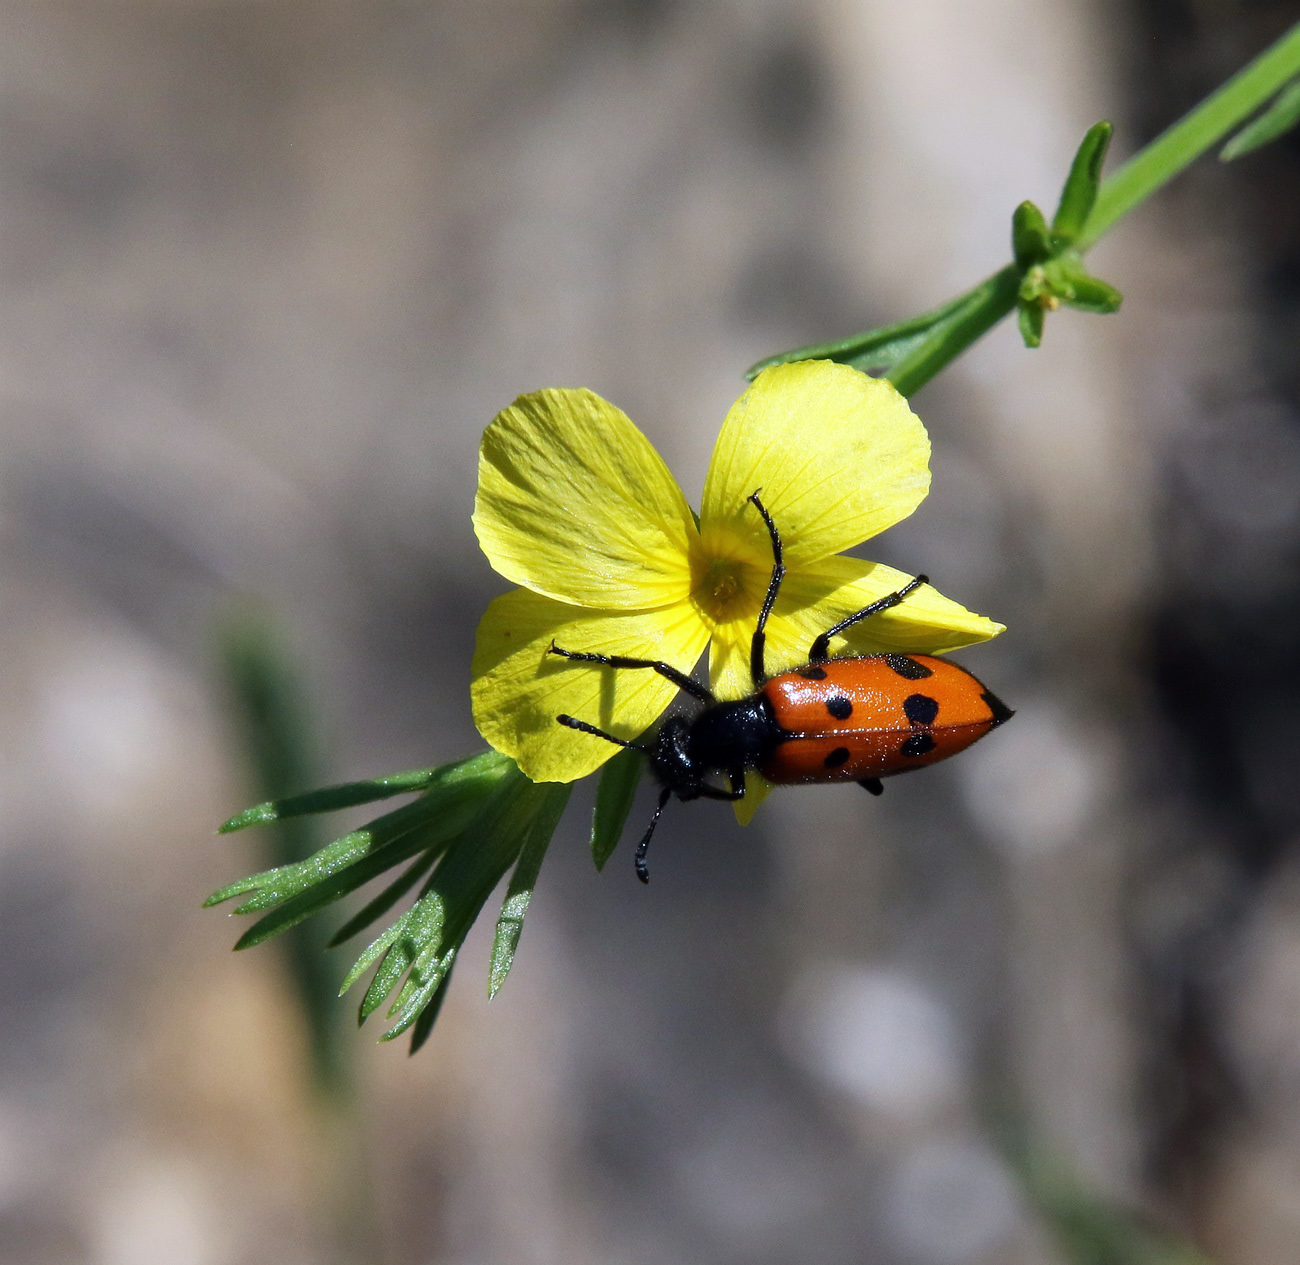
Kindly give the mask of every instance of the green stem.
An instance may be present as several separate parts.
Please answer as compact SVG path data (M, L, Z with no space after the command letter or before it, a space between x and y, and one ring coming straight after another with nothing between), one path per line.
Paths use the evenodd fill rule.
M911 396L1009 313L1014 306L1020 281L1020 271L1013 263L993 275L969 292L969 301L945 324L937 337L926 341L914 352L895 365L886 375L902 395Z
M1300 84L1300 26L1298 22L1248 65L1101 183L1095 202L1077 238L1062 242L1076 256L1091 247L1116 223L1206 151L1232 133L1294 80ZM826 357L871 372L883 370L902 394L910 397L1015 308L1024 262L1008 266L940 308L898 324L863 332L838 342L798 348L759 361L747 373L751 379L765 367L801 359ZM1114 298L1108 305L1073 303L1085 310L1109 311L1118 306L1118 293L1092 279L1082 278ZM1069 181L1062 199L1069 202ZM1097 127L1088 136L1096 140Z
M1300 72L1300 22L1174 125L1141 150L1130 161L1104 181L1077 245L1081 250L1093 245L1111 226L1212 146L1224 139Z
M1075 248L1081 252L1094 244L1107 230L1207 150L1228 135L1300 73L1300 24L1294 26L1246 67L1104 181ZM935 326L935 335L894 366L887 375L902 394L910 397L1015 308L1019 273L1013 264L975 287L957 308L958 316Z

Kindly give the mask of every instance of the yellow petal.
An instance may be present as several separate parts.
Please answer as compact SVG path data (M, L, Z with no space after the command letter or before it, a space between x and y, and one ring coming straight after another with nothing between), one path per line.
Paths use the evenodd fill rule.
M659 455L623 412L586 389L548 389L520 397L489 424L482 441L474 522L480 545L494 568L511 581L558 600L584 606L636 610L662 606L684 599L691 585L688 555L697 534L688 504Z
M758 490L782 537L788 565L797 566L836 554L873 536L911 514L929 492L929 439L922 424L892 384L829 361L804 361L763 370L729 412L716 445L706 481L701 509L701 531L705 556L734 556L742 540L745 554L770 558L765 528L747 498Z
M775 787L754 770L748 770L746 776L746 793L744 798L733 802L733 809L738 823L744 827L750 824L758 808Z
M805 664L815 638L845 617L904 587L912 577L891 567L839 555L787 573L768 623L764 665L768 676ZM831 656L896 652L942 654L990 639L1005 630L1004 626L961 606L927 584L914 591L895 607L871 616L831 639ZM713 690L721 698L741 698L754 690L750 668L750 651L755 619L747 616L715 626L710 651L710 677Z
M882 597L900 590L913 577L890 567L850 557L834 557L787 575L768 629L766 664L768 674L807 663L809 649L816 637L836 623ZM987 640L1006 630L1002 624L968 610L927 584L914 591L895 607L871 616L831 640L831 655L888 653L892 652L942 654Z
M711 689L720 700L732 700L742 698L753 693L755 688L750 669L751 642L756 618L756 611L754 617L744 616L715 625L709 648L709 675Z
M650 669L618 669L569 661L547 652L552 642L567 650L663 660L688 673L703 653L708 633L691 606L685 604L642 613L587 609L563 604L525 590L515 590L492 601L480 624L474 657L471 696L475 724L490 745L515 759L525 774L535 781L571 781L593 772L618 750L613 743L560 726L555 717L564 712L624 739L635 739L661 714L678 692L674 685Z

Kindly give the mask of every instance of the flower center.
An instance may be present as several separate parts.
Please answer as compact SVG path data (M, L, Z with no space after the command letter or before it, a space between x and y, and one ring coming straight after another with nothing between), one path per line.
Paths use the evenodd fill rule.
M735 558L714 558L704 567L699 579L693 589L692 596L704 616L714 623L724 623L746 614L755 602L750 594L747 573L753 569L745 563Z

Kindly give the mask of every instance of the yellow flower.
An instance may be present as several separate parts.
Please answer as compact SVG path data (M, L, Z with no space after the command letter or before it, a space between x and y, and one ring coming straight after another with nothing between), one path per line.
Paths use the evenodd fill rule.
M839 554L908 516L928 493L929 440L922 424L891 384L825 360L775 366L761 373L729 411L714 449L697 521L662 459L624 413L586 389L548 389L521 397L493 420L483 436L474 522L481 546L495 570L521 587L493 600L480 624L473 666L472 700L475 723L485 739L536 781L571 781L593 772L616 751L612 743L558 725L556 715L567 713L628 740L642 734L669 705L678 689L654 672L576 663L547 653L552 642L566 650L662 660L689 674L708 648L711 689L722 700L750 694L749 644L772 570L771 544L761 517L747 498L757 490L782 536L787 573L767 628L766 667L772 673L804 663L813 640L836 622L905 584L910 576L881 565ZM926 587L833 640L831 654L888 652L942 653L988 639L1003 628Z

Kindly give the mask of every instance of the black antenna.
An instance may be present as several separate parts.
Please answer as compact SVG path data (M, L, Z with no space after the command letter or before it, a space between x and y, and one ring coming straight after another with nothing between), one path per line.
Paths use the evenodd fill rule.
M648 754L648 748L642 744L621 739L585 722L566 714L560 714L555 717L558 723L577 731L601 738L618 746Z
M759 689L766 678L764 662L765 654L766 626L785 574L782 545L776 525L759 497L760 488L746 499L755 506L762 518L769 534L773 553L773 567L763 603L751 640L751 676L755 690Z

